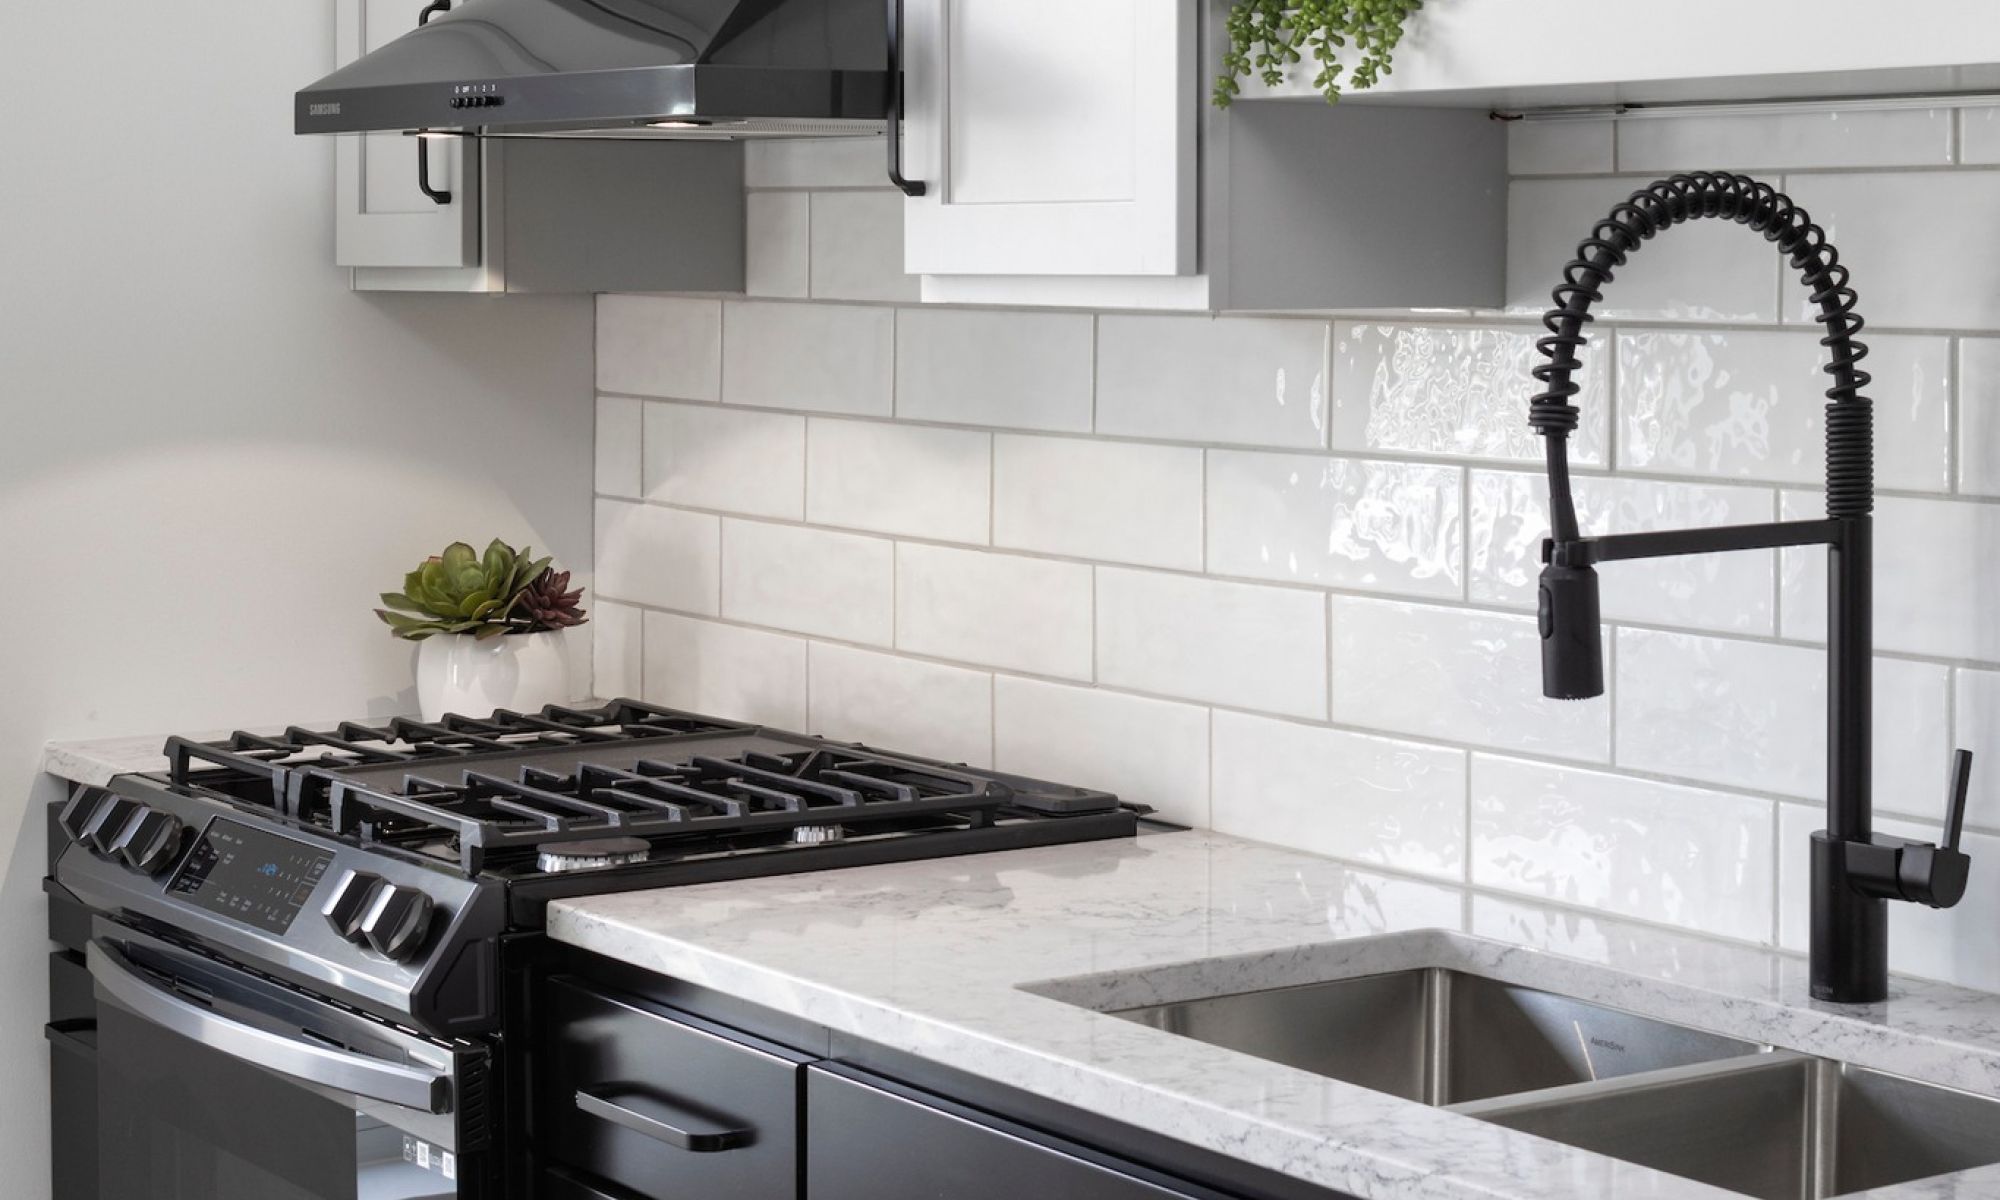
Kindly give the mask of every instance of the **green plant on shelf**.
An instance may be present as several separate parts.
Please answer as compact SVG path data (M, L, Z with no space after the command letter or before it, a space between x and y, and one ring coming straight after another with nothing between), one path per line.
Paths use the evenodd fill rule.
M1346 74L1346 86L1359 91L1373 86L1393 69L1393 52L1403 36L1406 19L1422 5L1423 0L1236 0L1226 19L1228 41L1212 101L1224 109L1241 93L1243 79L1254 75L1273 88L1283 82L1286 71L1309 55L1319 68L1313 82L1330 103L1338 101L1343 91L1341 75ZM1340 59L1350 45L1357 55L1350 70Z

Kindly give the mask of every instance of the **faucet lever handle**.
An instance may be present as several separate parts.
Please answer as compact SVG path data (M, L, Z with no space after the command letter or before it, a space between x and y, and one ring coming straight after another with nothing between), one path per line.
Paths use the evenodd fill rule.
M1956 853L1959 848L1968 795L1973 756L1971 751L1959 749L1953 753L1946 798L1946 811L1942 847Z

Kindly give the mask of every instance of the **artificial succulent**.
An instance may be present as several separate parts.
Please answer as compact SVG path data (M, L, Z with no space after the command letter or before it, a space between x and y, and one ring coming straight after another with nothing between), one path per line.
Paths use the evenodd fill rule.
M385 607L375 611L396 636L417 642L439 633L470 634L482 640L512 632L529 632L538 627L518 613L521 599L531 584L549 569L550 558L535 559L530 550L518 551L496 538L481 555L465 542L455 542L408 574L402 592L381 594Z
M570 572L557 572L550 566L536 576L523 590L515 607L515 617L529 622L529 631L535 632L573 627L585 623L586 612L580 605L582 589L569 589Z

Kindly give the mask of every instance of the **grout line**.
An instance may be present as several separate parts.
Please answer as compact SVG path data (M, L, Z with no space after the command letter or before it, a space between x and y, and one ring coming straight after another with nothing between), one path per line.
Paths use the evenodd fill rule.
M1146 563L1112 562L1013 546L994 547L918 535L842 526L820 525L788 519L601 495L599 500L717 518L721 521L792 528L839 537L984 552L993 556L1123 570L1281 591L1321 593L1354 599L1525 621L1533 619L1533 605L1525 600L1513 605L1491 601L1470 601L1429 593L1377 591L1350 585L1335 587L1324 584L1215 573ZM1775 635L1627 618L1606 621L1617 627L1730 642L1818 650L1825 649L1824 638ZM1989 670L2000 668L2000 660L1876 648L1875 658L1949 666L1960 665Z
M1562 756L1514 747L1452 739L1431 734L1308 717L1129 687L1103 685L1072 677L1048 675L1008 667L900 650L888 645L858 641L820 633L755 624L744 620L599 594L601 601L721 626L755 631L804 643L823 645L980 674L987 674L1176 705L1185 708L1205 708L1214 713L1230 713L1307 728L1330 730L1425 747L1460 751L1478 757L1509 759L1557 769L1616 775L1626 778L1743 799L1775 801L1795 805L1820 806L1823 799L1661 771ZM1968 824L1967 828L1983 834L2000 835L2000 825ZM1891 813L1889 819L1922 823L1928 818Z
M1964 486L1961 441L1964 411L1963 356L1964 338L1953 336L1947 342L1946 437L1946 487L1951 495L1961 495Z
M719 409L734 413L761 414L1019 437L1295 457L1314 462L1343 461L1452 467L1466 471L1541 474L1536 458L1513 459L1371 448L1320 448L1149 437L960 423L869 414L658 397L606 390L598 393L601 397L637 399L648 403ZM1811 491L1821 490L1823 480L1701 474L1589 465L1578 462L1571 469L1576 478L1617 479L1721 489L1775 489ZM1952 491L1949 481L1943 491L1877 486L1876 495L1883 497L2000 505L2000 496Z

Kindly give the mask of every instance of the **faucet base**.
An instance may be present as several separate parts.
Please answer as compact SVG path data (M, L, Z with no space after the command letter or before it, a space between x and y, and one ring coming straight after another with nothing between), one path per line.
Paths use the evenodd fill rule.
M1848 876L1848 861L1844 842L1821 830L1812 834L1810 890L1813 898L1810 949L1810 991L1814 1000L1848 1004L1876 1003L1887 998L1887 937L1888 901L1862 893Z

